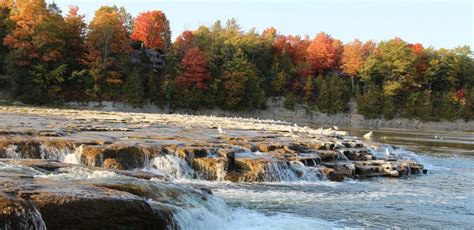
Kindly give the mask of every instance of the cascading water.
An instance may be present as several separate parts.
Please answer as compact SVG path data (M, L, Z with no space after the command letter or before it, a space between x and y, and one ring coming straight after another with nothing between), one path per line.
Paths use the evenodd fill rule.
M173 179L192 179L198 176L195 172L188 164L184 159L174 155L168 154L164 155L158 156L154 158L146 165L145 170L154 173L161 175L167 176Z
M18 150L18 146L14 145L8 145L8 146L4 148L4 150L6 158L18 159L22 158L21 154Z
M288 164L285 162L272 161L266 164L263 175L263 181L268 182L289 181L294 181L298 180L298 177Z
M39 147L41 160L42 159L55 160L60 162L64 162L67 155L71 153L71 150L68 148L59 148L51 146L46 146L48 145L41 144Z
M217 176L216 180L219 181L224 181L225 179L226 173L225 166L225 162L219 162L215 165L216 169L215 168L216 172L216 178Z
M55 160L61 162L73 164L80 164L81 162L81 157L83 150L83 145L81 145L77 147L72 150L69 148L61 148L44 145L40 145L40 153L41 159Z
M66 154L64 159L64 163L75 164L81 164L81 156L83 152L83 145L80 145L71 153Z
M290 161L290 165L291 169L295 171L299 179L299 180L308 181L318 181L324 178L323 174L315 167L311 167L305 166L302 162L298 161ZM315 161L313 165L316 165Z
M24 229L47 230L46 225L42 217L40 212L35 208L27 208L23 209L15 210L16 211L15 215L22 218L16 220L17 223L12 223L8 220L0 220L1 226L0 224L0 229L6 230L23 229Z

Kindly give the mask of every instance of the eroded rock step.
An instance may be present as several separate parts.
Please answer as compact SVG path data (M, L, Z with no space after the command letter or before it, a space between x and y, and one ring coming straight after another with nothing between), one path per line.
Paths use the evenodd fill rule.
M386 159L377 159L363 143L341 139L336 139L332 141L318 141L313 139L301 140L290 142L286 140L281 142L259 138L252 139L238 138L224 138L215 143L193 143L188 141L177 144L168 144L162 145L141 143L137 144L129 144L95 141L85 141L79 142L58 137L49 137L35 138L20 136L10 136L0 140L0 158L18 158L45 159L119 170L144 169L160 171L167 176L176 177L197 178L209 180L224 180L236 182L315 180L326 179L340 181L346 178L360 178L378 176L396 177L422 173L426 173L425 169L415 161L395 158L388 151Z
M0 211L0 225L2 229L123 229L131 226L135 229L179 229L179 224L176 220L177 213L184 208L191 209L195 205L206 205L207 200L212 198L210 190L203 188L194 188L171 183L155 175L142 172L113 170L61 163L55 161L41 160L22 160L0 159ZM196 201L189 203L189 198Z

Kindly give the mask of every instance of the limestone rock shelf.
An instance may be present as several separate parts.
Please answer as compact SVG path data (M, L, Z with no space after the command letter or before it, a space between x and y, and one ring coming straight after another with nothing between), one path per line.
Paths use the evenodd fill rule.
M346 178L361 178L377 176L399 177L426 172L422 165L409 157L398 154L396 148L366 141L350 136L346 132L330 129L313 129L279 121L198 116L104 112L13 107L0 107L0 116L4 122L0 125L0 158L17 158L46 159L118 170L142 169L162 174L166 177L184 177L188 179L225 180L236 182L315 180L326 179L340 181Z

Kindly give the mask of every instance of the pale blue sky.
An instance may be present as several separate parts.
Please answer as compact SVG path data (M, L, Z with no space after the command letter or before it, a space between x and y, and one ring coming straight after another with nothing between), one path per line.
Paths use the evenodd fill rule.
M236 18L244 30L254 27L259 31L271 26L275 27L279 32L284 34L303 35L308 34L311 38L320 31L324 31L345 42L358 38L362 40L372 39L376 41L385 40L398 36L409 42L420 42L426 46L451 48L461 45L469 45L474 48L473 13L474 9L473 0L327 0L227 0L109 0L54 0L66 12L68 5L78 5L82 14L86 14L88 20L92 19L95 10L102 5L112 5L123 6L134 16L141 12L158 9L164 11L169 20L174 38L186 29L193 30L200 25L210 25L218 19L223 22L232 17Z

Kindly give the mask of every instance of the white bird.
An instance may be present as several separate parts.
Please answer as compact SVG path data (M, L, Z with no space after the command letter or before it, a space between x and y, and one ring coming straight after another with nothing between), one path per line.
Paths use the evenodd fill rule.
M321 126L318 130L319 134L322 134L323 132L323 128Z
M385 148L385 154L388 158L390 156L390 152L389 152L388 148Z
M371 139L373 135L373 131L371 131L369 132L365 134L364 134L363 138L369 140Z
M336 126L334 126L332 127L336 130L340 129Z
M223 134L223 135L227 133L222 129L221 124L220 126L219 124L218 129L219 134Z

